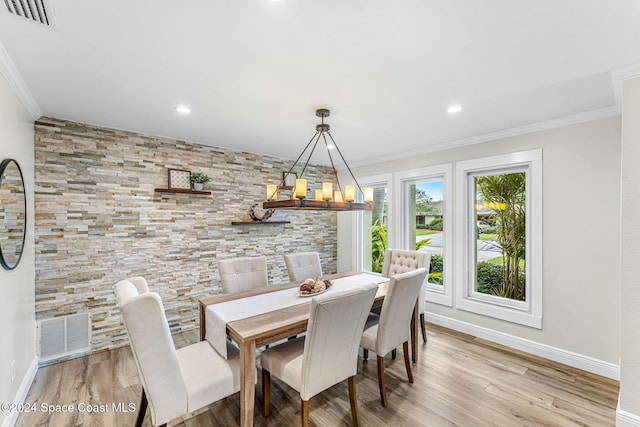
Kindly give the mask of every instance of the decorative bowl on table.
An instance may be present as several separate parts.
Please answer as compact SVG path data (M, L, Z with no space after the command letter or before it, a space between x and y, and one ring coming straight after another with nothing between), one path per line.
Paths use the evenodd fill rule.
M307 297L317 295L326 292L332 285L330 279L324 279L324 280L316 278L307 278L300 286L298 292L300 296Z

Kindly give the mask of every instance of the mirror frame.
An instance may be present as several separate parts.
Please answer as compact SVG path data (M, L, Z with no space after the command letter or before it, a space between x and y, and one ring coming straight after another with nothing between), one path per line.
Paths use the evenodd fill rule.
M2 246L0 243L0 265L7 270L11 270L15 269L18 265L24 252L25 242L26 238L27 222L27 207L26 192L24 182L24 177L21 170L20 166L16 160L10 158L3 160L0 164L0 190L2 186L2 177L7 167L12 163L17 167L20 178L22 185L22 189L24 201L24 206L25 218L23 230L22 235L22 243L19 256L15 262L11 265L7 263L4 256L2 252Z

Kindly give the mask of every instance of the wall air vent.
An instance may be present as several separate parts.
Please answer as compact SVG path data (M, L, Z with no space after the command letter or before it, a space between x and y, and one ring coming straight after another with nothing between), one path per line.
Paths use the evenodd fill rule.
M52 0L4 0L8 12L13 15L24 18L32 22L39 23L50 27L54 27L54 19L55 15L53 11Z
M90 317L88 313L81 313L79 314L40 320L38 324L37 332L40 364L69 356L88 352L90 349Z

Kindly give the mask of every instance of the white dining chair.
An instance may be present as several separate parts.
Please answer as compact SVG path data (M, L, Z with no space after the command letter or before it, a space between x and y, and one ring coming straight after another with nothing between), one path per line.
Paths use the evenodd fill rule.
M227 345L227 361L216 352L206 340L176 350L171 335L161 299L158 294L150 292L145 279L138 277L118 282L114 288L120 307L143 390L136 423L137 427L142 426L148 406L153 426L165 425L169 421L197 410L239 391L240 387L239 350L229 342Z
M235 293L268 286L267 262L265 256L259 256L257 257L242 257L231 259L226 259L218 261L218 267L223 293Z
M426 291L428 279L427 279L430 267L430 253L419 251L391 249L387 249L385 252L383 265L381 275L384 277L391 277L396 274L415 270L419 268L423 268L427 269L427 275L421 288L418 304L419 321L423 340L423 342L427 342L425 315L426 307Z
M369 315L360 343L365 352L374 351L377 355L377 366L379 387L382 405L387 406L386 388L384 378L384 357L402 343L406 371L410 383L413 383L413 379L409 354L409 342L411 334L411 319L422 284L427 274L427 269L420 268L409 272L397 274L391 277L386 296L383 302L381 312L379 316L373 313Z
M302 252L300 253L288 254L284 256L286 267L289 275L290 281L295 282L304 280L308 278L317 278L323 275L319 254L318 252Z
M348 379L350 402L353 425L358 426L357 403L355 385L355 376L357 372L357 355L361 337L368 314L374 300L378 285L368 284L347 289L343 291L321 295L312 299L311 308L306 337L301 337L267 349L260 355L263 375L263 413L266 418L270 413L270 378L272 373L301 394L301 422L303 427L309 425L309 401L312 397L338 383Z

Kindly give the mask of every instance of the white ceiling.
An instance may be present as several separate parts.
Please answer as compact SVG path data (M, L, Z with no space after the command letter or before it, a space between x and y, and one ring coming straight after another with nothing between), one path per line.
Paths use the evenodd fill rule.
M640 63L640 2L633 0L553 0L531 1L495 0L415 0L393 1L367 0L189 0L179 1L127 0L52 0L56 23L53 29L7 14L5 4L0 3L0 41L43 115L294 159L311 137L319 120L313 112L319 107L331 108L332 133L351 166L404 153L427 151L471 140L478 136L575 115L613 115L617 109L610 71ZM451 103L461 103L465 109L454 116L445 112ZM191 108L191 115L179 115L173 108L181 103Z

